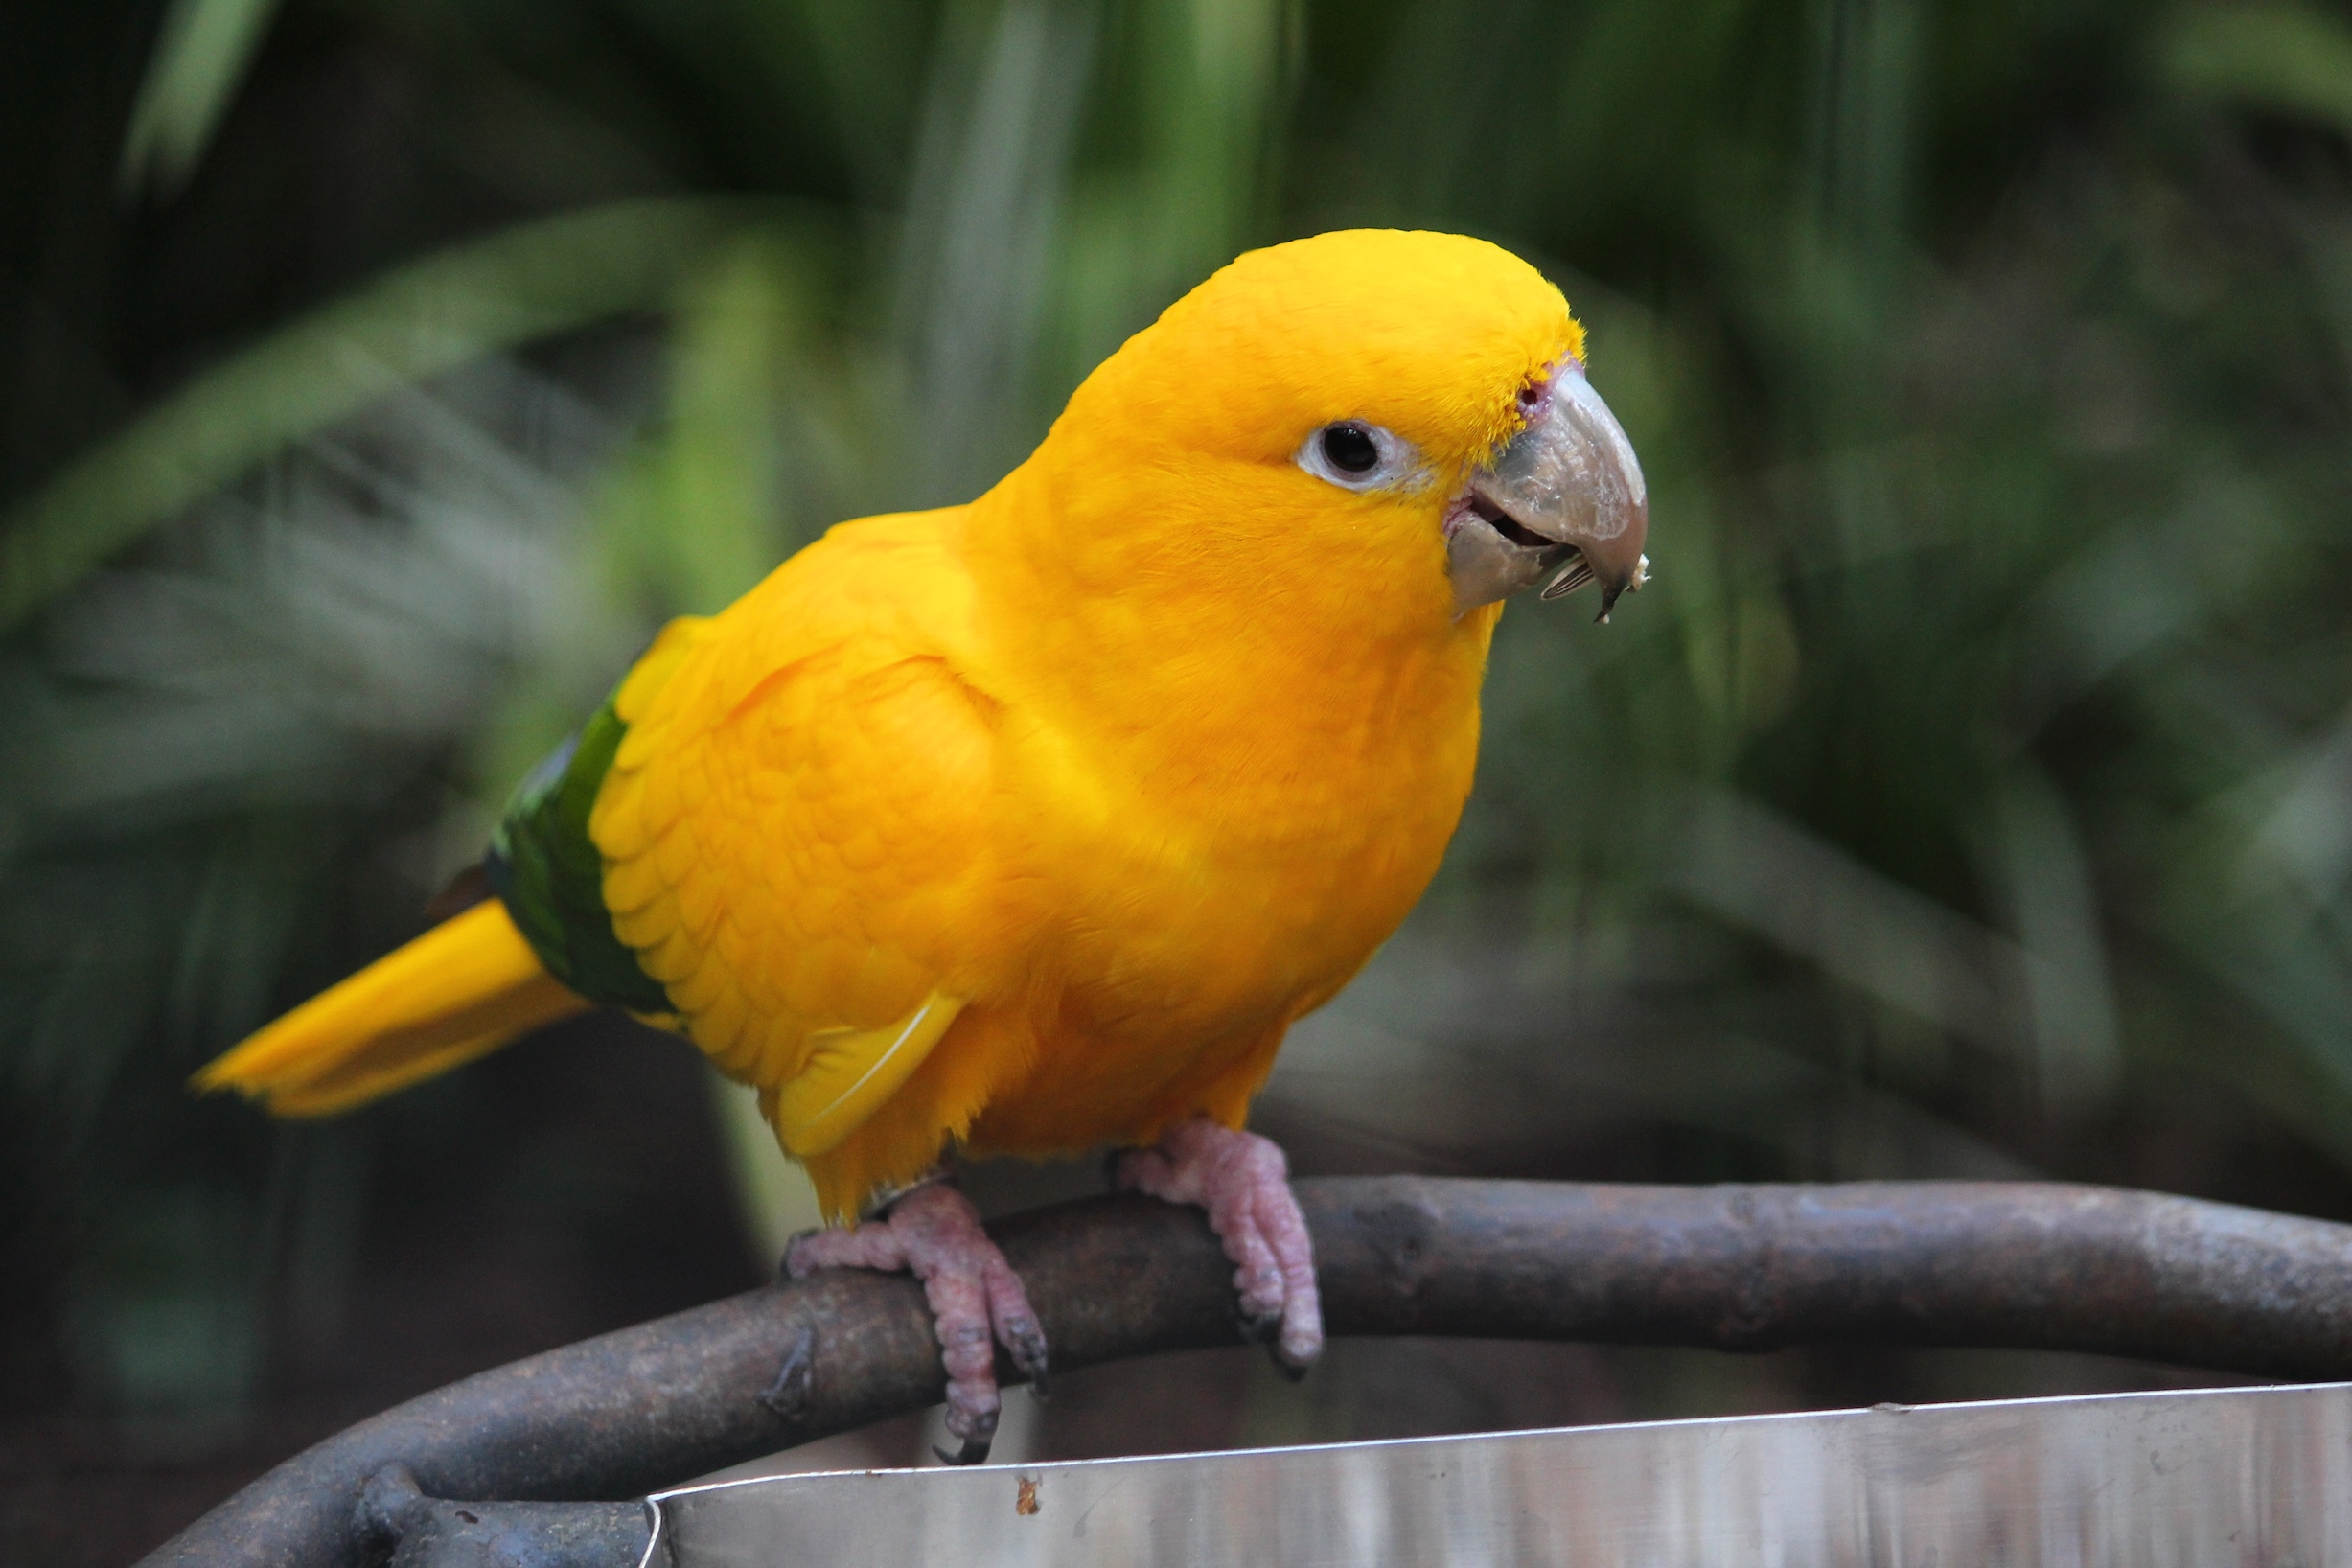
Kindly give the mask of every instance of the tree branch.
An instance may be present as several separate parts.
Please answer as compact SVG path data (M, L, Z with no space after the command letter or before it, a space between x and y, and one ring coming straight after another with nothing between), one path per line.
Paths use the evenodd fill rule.
M1597 1341L1750 1349L1825 1342L2094 1351L2292 1378L2352 1377L2352 1227L2143 1192L2045 1184L1921 1183L1683 1188L1380 1178L1303 1180L1297 1188L1315 1235L1326 1315L1332 1333ZM921 1291L909 1278L848 1272L771 1286L487 1372L377 1416L281 1464L145 1560L152 1568L357 1568L363 1548L357 1503L368 1480L399 1463L429 1498L552 1500L632 1497L723 1466L937 1402L945 1384ZM1106 1196L1023 1213L992 1227L1043 1318L1057 1370L1235 1341L1231 1270L1198 1212L1131 1196Z

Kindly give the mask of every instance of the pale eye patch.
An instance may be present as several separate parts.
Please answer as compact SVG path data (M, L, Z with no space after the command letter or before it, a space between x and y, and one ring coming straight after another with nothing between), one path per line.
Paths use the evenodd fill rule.
M1318 478L1351 492L1416 487L1429 479L1428 473L1412 444L1382 427L1352 419L1333 422L1311 432L1294 456L1298 466Z

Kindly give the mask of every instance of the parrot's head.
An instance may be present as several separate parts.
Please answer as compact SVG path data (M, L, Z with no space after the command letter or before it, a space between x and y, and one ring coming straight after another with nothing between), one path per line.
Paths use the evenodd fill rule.
M1134 577L1215 577L1229 593L1237 575L1295 603L1330 593L1412 625L1451 623L1547 579L1546 599L1597 580L1603 612L1646 579L1647 490L1631 444L1585 376L1583 334L1559 290L1521 259L1485 241L1435 233L1346 230L1247 253L1210 278L1106 361L1077 392L1040 456L1051 456L1066 509L1088 534L1072 547Z

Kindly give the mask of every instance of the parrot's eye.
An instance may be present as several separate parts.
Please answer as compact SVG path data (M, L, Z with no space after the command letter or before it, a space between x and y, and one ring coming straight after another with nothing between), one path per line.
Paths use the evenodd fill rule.
M1300 466L1318 477L1349 490L1366 490L1390 486L1421 473L1412 445L1387 429L1355 419L1326 425L1311 434L1296 455Z
M1380 455L1377 444L1364 427L1350 423L1332 426L1322 432L1322 448L1325 457L1335 467L1351 474L1364 474L1377 467Z

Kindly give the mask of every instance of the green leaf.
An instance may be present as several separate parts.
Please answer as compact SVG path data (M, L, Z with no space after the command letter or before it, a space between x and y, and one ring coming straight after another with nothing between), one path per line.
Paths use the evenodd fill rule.
M195 170L267 33L281 0L172 0L135 103L121 159L118 183L128 197L150 186L167 196L175 195Z
M2338 17L2300 4L2273 3L2190 12L2178 17L2159 55L2167 77L2181 91L2315 121L2352 135L2352 27Z
M82 456L9 515L0 529L0 630L22 621L143 535L280 450L340 421L402 385L450 370L480 356L625 312L664 307L681 273L747 221L774 217L774 205L728 196L635 199L522 224L409 264L258 342L213 369Z

